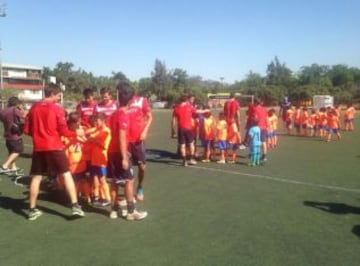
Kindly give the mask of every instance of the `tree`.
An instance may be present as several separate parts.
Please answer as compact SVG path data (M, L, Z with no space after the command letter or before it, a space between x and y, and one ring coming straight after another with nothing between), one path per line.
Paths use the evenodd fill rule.
M151 74L152 78L153 81L155 86L156 94L159 99L162 98L166 97L166 90L165 85L167 77L167 71L165 63L160 61L161 60L157 59L155 61L154 70Z
M291 82L291 73L292 73L290 69L286 67L285 63L281 64L278 58L276 56L272 62L267 66L267 74L266 83L269 85L281 85L286 86L290 84Z
M178 68L176 68L172 71L171 76L171 77L173 84L174 89L178 92L187 92L188 76L187 72L185 70Z

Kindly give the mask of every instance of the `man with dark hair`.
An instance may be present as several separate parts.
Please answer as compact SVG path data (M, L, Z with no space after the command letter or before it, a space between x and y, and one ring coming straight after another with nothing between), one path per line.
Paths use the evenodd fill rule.
M193 128L192 121L192 117L200 113L204 113L209 111L208 109L200 110L196 110L192 104L191 100L187 95L182 95L179 103L174 110L173 121L177 121L178 127L178 147L180 147L180 152L183 162L183 166L193 165L197 164L195 157L195 150ZM186 147L190 148L189 149L189 155L189 162L186 157Z
M133 164L138 166L138 182L136 195L136 199L140 201L144 199L143 187L145 174L146 162L146 156L145 141L147 137L150 126L152 122L152 115L151 111L150 106L147 99L138 95L134 95L131 100L127 112L131 121L128 133L129 151L131 154Z
M240 105L238 101L236 100L234 91L230 93L230 98L225 102L224 107L224 114L227 122L228 124L231 119L231 118L235 117L235 121L239 129L240 127Z
M16 124L17 121L23 121L25 114L21 107L21 103L18 97L10 97L8 100L8 104L6 109L0 111L0 120L2 121L4 128L4 137L6 141L6 146L9 154L6 160L0 167L0 174L5 173L16 172L18 169L15 162L24 149L23 141L22 136L22 131L19 124Z
M89 117L94 114L94 109L98 102L94 100L94 93L93 89L87 88L86 87L83 91L83 100L79 102L76 108L76 112L78 113L81 119L81 125L85 126L86 127L90 127L89 122Z
M261 160L266 161L267 161L267 138L268 118L268 113L267 109L263 106L263 102L260 98L256 98L258 99L255 99L254 113L254 117L256 117L258 121L258 128L259 126L261 132L260 137L262 145L262 155Z
M117 106L116 101L112 100L112 95L111 97L110 89L107 87L103 87L102 89L101 87L100 94L101 100L95 106L93 112L93 114L104 113L106 116L106 123L109 127L110 116L117 110Z
M78 203L74 181L69 170L69 166L64 149L64 145L61 140L61 136L69 137L80 136L84 136L84 130L78 129L74 132L68 129L65 118L65 111L58 103L61 97L61 92L60 87L54 84L49 84L44 91L45 98L42 100L33 104L25 121L25 125L24 132L33 138L33 148L32 161L30 173L31 177L29 203L30 201L30 209L28 217L29 220L34 220L43 214L36 206L42 175L47 174L53 176L61 176L64 180L65 187L71 200L72 215L84 217L84 213Z
M129 158L128 147L129 142L128 137L128 133L131 122L128 112L129 104L134 95L134 91L128 83L122 83L117 86L119 108L112 115L110 119L110 125L112 137L109 147L108 163L109 169L109 175L112 180L111 192L112 202L112 209L110 213L110 218L117 218L119 209L118 194L118 184L124 184L124 188L127 210L122 211L122 215L126 217L127 220L131 221L144 219L147 215L147 212L140 212L135 209L134 198L134 176L131 162L131 158Z

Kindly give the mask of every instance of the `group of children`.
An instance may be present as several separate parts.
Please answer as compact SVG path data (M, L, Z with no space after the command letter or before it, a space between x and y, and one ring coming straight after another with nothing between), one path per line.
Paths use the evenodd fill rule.
M290 106L286 111L284 117L284 121L286 125L287 133L291 136L293 127L295 128L296 135L299 136L318 137L323 138L328 142L330 142L334 133L338 139L341 139L341 135L340 130L342 127L341 114L341 110L339 106L331 107L322 107L318 110L314 109L308 110L308 108L304 107L303 108ZM354 125L355 109L352 104L348 104L344 114L344 124L343 129L346 131L350 131L354 130Z
M106 179L107 173L107 166L108 162L107 157L107 153L111 138L111 132L109 128L106 124L106 115L102 113L98 113L98 114L91 116L89 120L90 127L85 129L86 134L83 138L75 137L61 137L65 147L65 152L68 159L70 170L74 179L78 195L85 202L91 203L95 206L105 206L110 205L111 199L109 186ZM68 128L73 131L81 127L81 120L79 115L77 112L73 112L68 115L67 120ZM58 178L57 183L61 189L63 185L63 181Z
M242 139L240 131L240 126L236 116L226 117L223 112L220 112L217 117L213 117L211 110L201 115L197 115L193 117L193 132L195 139L200 141L203 148L203 154L198 156L202 157L201 162L206 163L213 161L222 164L234 164L236 161L238 149L245 149L249 146L249 156L250 160L249 165L258 165L262 154L261 150L262 142L260 138L260 129L258 128L256 119L251 119L247 128L244 140ZM276 148L278 140L277 134L278 122L278 118L274 109L270 109L268 112L268 127L267 144L269 148ZM258 147L253 150L252 147Z

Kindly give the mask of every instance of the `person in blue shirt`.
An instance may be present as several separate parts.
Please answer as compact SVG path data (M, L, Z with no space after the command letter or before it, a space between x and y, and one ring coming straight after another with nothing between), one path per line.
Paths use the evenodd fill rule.
M261 131L258 125L258 120L255 116L250 123L250 128L248 133L250 152L250 161L248 165L251 166L259 165L260 164L261 152L261 148L262 144L260 136L261 135Z

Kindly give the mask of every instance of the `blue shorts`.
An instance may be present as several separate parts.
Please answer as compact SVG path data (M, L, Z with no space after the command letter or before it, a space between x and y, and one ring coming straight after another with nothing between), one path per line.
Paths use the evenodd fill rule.
M218 146L218 149L221 150L226 150L227 146L227 142L225 141L219 141L217 142Z
M338 134L338 129L336 128L329 128L328 131L328 133Z
M210 148L214 147L214 141L212 140L203 140L202 142L202 146L205 148Z
M239 147L240 146L236 143L227 143L227 148L231 150L237 150Z
M90 168L90 172L91 176L95 176L100 177L107 176L107 167L95 166L91 166Z

